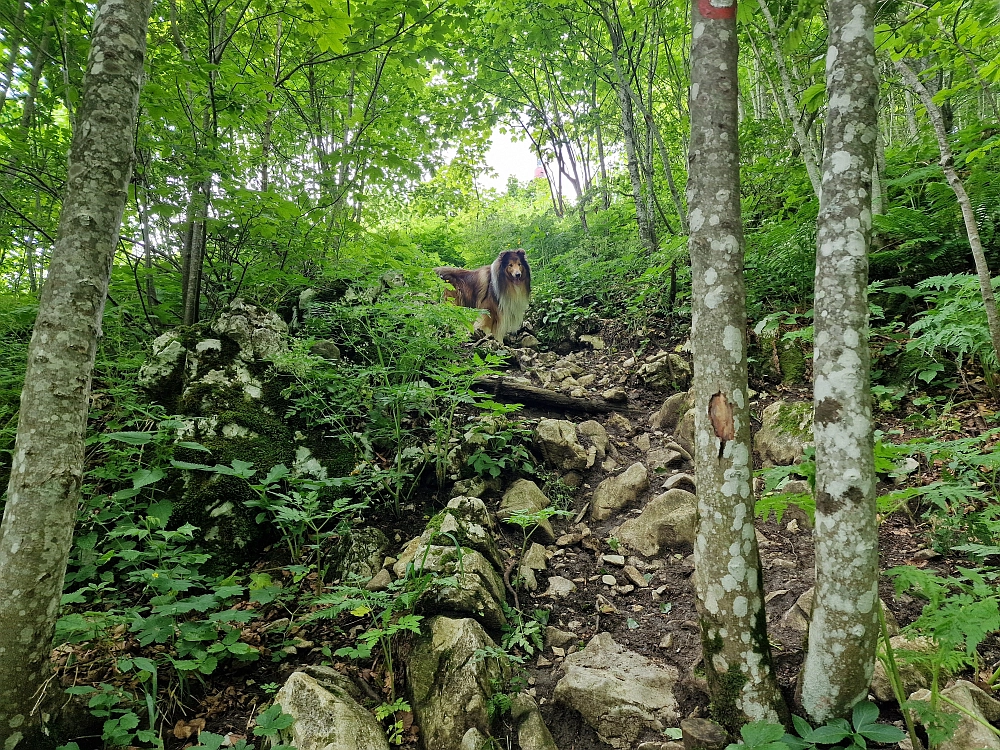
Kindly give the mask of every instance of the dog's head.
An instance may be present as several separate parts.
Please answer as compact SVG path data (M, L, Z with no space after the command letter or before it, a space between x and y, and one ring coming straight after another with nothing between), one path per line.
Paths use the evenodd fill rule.
M499 257L499 263L501 271L511 282L518 283L530 283L530 269L527 262L524 248L516 249L502 252Z

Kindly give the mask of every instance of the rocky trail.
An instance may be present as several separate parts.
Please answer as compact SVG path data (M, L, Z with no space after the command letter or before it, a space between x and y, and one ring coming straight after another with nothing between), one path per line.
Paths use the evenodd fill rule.
M502 422L487 414L454 442L452 480L492 431L512 424L530 440L530 460L540 464L534 477L504 482L490 476L454 480L446 497L413 500L404 518L389 514L353 530L338 565L338 582L362 587L370 599L334 620L309 620L305 613L271 614L252 636L274 660L244 667L227 684L225 676L212 676L202 697L176 725L171 750L192 746L201 727L237 740L249 734L255 709L281 684L274 700L297 720L280 738L302 750L374 750L394 744L427 750L480 750L483 746L543 750L676 750L682 722L708 716L708 698L700 671L700 633L691 580L697 492L691 459L693 419L687 390L691 366L681 353L661 349L638 351L609 335L584 337L573 352L539 352L529 337L508 349L509 368L501 382L482 386L494 393L533 393L531 404ZM792 504L758 524L769 632L779 679L790 702L801 662L815 576L810 521L806 513ZM781 387L779 395L751 394L762 421L754 433L757 464L793 464L809 443L811 405L807 391ZM927 536L901 511L883 520L880 533L882 569L905 563L949 569L953 564L927 548ZM391 631L393 662L345 656L372 624ZM888 580L881 590L886 609L900 625L913 621L923 605L909 596L896 597ZM419 636L403 631L401 591L421 589L416 611L422 618ZM884 677L871 688L886 716L900 719ZM380 724L370 709L405 696L413 711L398 710ZM882 480L896 483L919 477L920 465L908 465ZM809 484L792 476L783 491L808 494ZM907 689L926 687L926 675L910 676Z

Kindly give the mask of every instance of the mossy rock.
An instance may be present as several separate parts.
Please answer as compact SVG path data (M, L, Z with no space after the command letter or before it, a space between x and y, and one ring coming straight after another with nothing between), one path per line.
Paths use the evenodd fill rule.
M804 383L806 374L806 356L798 342L794 340L789 341L783 339L777 342L777 356L780 369L781 383L787 385Z
M766 407L762 415L762 426L754 437L754 448L764 462L776 465L789 465L800 459L806 447L812 443L813 406L811 402L793 402L777 401Z

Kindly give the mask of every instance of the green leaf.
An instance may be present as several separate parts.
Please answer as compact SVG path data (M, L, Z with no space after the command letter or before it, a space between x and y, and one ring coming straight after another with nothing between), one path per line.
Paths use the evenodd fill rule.
M152 441L154 436L152 432L116 432L103 435L103 442L114 440L132 445L145 445Z
M855 729L859 729L867 724L873 724L877 721L879 714L879 710L877 706L869 701L865 700L855 704L852 713L852 723Z
M138 469L131 477L134 489L139 489L154 483L166 476L163 470L158 468L154 469Z
M878 743L885 744L895 744L903 740L906 736L905 732L894 726L883 724L869 724L862 727L858 728L858 732L866 738Z
M757 721L745 725L740 729L740 733L745 743L752 747L758 747L766 743L776 742L781 740L785 733L784 729L780 724L764 721Z
M210 449L204 446L199 443L191 441L178 441L176 444L177 447L185 448L204 452L211 453Z
M808 737L803 738L816 744L835 744L850 736L852 732L839 727L826 724L815 728Z

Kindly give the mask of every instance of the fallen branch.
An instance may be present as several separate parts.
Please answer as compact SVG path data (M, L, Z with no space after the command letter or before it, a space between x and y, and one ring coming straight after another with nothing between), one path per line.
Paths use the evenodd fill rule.
M534 406L547 407L561 411L601 413L618 412L631 412L635 410L622 404L613 404L601 399L578 398L544 388L520 383L508 378L500 377L486 377L478 379L471 388L479 393L488 393L497 400L506 403L518 403Z

